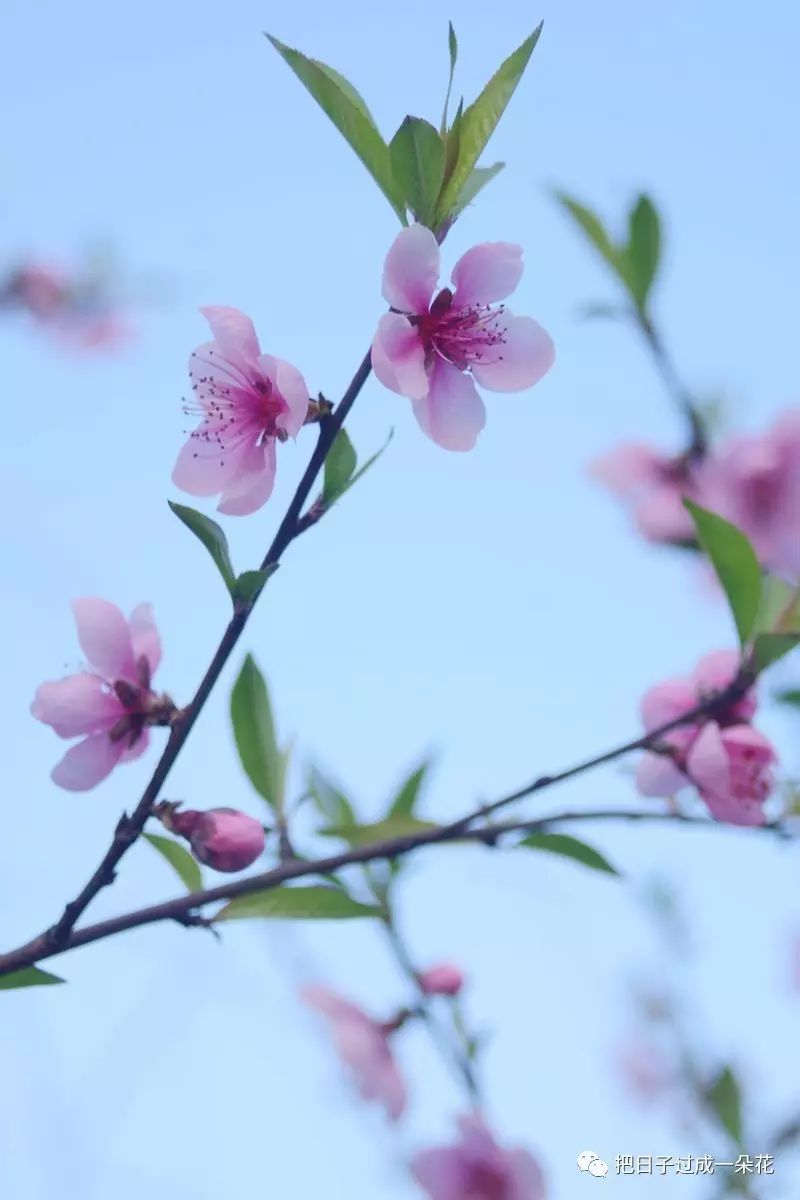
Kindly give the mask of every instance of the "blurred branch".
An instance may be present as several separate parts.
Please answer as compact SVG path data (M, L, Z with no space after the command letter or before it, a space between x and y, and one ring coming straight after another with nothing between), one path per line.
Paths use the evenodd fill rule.
M701 459L708 451L708 439L699 408L691 392L682 381L676 367L651 319L642 312L631 310L631 315L646 344L667 391L688 424L689 432L689 440L686 453L688 458Z

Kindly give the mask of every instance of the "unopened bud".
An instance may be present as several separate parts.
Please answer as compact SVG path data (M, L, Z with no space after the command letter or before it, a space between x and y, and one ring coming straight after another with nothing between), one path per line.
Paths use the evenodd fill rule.
M240 811L228 808L217 808L203 812L194 810L172 811L169 815L169 827L176 833L189 841L193 854L201 862L220 872L235 872L247 868L263 853L265 842L264 827L255 819Z
M464 978L462 972L453 964L443 963L431 967L417 976L421 989L428 995L442 995L455 996L459 994L464 984Z

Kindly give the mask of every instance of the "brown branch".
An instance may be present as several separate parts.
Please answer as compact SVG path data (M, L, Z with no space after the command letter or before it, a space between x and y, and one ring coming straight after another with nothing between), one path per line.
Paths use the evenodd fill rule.
M708 453L708 439L701 415L694 397L682 381L675 365L650 319L638 310L633 313L635 322L648 348L667 391L670 395L688 424L689 436L686 455L689 460L700 460Z
M166 779L245 627L263 589L263 585L250 599L236 601L233 615L191 702L181 712L172 727L166 746L138 803L130 816L125 812L118 823L112 842L93 874L76 898L67 904L59 921L35 940L52 954L68 944L69 936L77 921L101 889L113 882L119 862L141 833ZM277 565L286 549L304 529L301 519L301 512L337 434L371 372L371 356L367 352L335 411L322 417L316 446L284 516L261 564L261 570Z
M504 807L632 752L657 746L664 733L703 716L711 716L742 695L752 681L743 671L729 687L704 701L694 709L639 738L634 739L555 774L540 776L529 784L446 825L360 847L352 847L340 853L315 860L288 861L264 873L240 879L131 912L67 934L61 942L53 943L46 931L28 943L0 957L0 977L54 955L131 929L165 920L179 920L205 906L277 887L298 878L324 875L352 865L401 857L423 847L449 842L474 841L491 846L506 834L544 829L559 823L590 820L665 820L710 826L715 823L669 812L621 810L579 811L548 815L537 820L486 823L486 818ZM792 836L785 827L777 824L765 827L784 836Z

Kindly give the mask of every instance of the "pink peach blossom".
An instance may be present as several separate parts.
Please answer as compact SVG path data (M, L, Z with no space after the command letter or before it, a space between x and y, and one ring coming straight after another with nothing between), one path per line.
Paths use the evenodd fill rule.
M715 819L743 825L763 823L762 806L772 787L771 767L777 758L770 742L748 724L756 710L757 699L752 689L710 718L702 717L661 735L658 748L643 753L637 765L636 780L639 793L652 797L671 797L687 786L695 786ZM650 689L642 699L641 712L646 731L651 732L695 708L706 699L725 689L736 676L739 660L735 652L721 651L704 657L689 678L668 680Z
M193 853L198 860L221 872L235 872L245 869L258 859L263 852L265 844L265 833L263 825L252 817L238 810L223 807L204 811L186 810L171 812L165 823L175 832L189 841Z
M739 436L720 446L711 459L706 470L706 505L730 520L745 532L751 540L763 565L780 574L800 579L800 407L785 413L765 434Z
M485 422L485 408L474 383L493 391L512 392L532 387L546 374L554 360L554 347L548 334L531 318L514 316L502 305L491 307L515 290L523 271L521 246L505 243L486 243L473 247L458 260L450 277L455 289L445 288L434 294L440 274L440 250L433 232L420 224L402 230L388 252L383 271L383 295L393 310L382 317L372 347L372 365L379 380L390 389L411 399L416 420L427 436L446 449L464 451L473 448Z
M652 542L679 544L691 541L695 536L693 523L682 502L684 497L698 499L698 467L684 456L670 458L641 443L627 443L595 460L590 466L590 474L621 499L630 512L643 536Z
M647 1040L641 1039L637 1041L625 1043L619 1050L617 1061L622 1083L635 1099L647 1102L652 1102L664 1096L677 1082L674 1068L669 1064L660 1048Z
M542 1171L533 1156L524 1148L506 1149L499 1146L479 1115L473 1114L459 1119L460 1139L455 1145L424 1150L413 1157L411 1164L412 1174L431 1200L544 1200L545 1189Z
M417 976L422 991L429 995L442 995L455 996L459 994L464 984L464 975L458 967L449 963L441 963L430 967Z
M325 987L316 985L306 988L302 995L304 1002L324 1016L328 1021L339 1056L350 1071L358 1091L365 1100L373 1100L383 1106L391 1120L398 1120L405 1109L407 1098L405 1084L390 1049L389 1038L397 1023L381 1024L370 1017L355 1005Z
M50 726L60 738L84 738L69 749L50 775L57 785L73 791L89 790L104 779L118 763L137 759L148 746L148 724L166 723L165 714L171 704L166 697L157 697L151 689L151 681L161 659L160 640L149 603L136 607L128 621L117 606L99 598L85 598L72 601L78 638L89 665L87 670L39 686L30 710L35 718Z
M185 409L203 416L179 454L172 477L177 487L196 496L222 495L218 510L227 514L244 515L258 510L268 499L273 489L276 469L276 443L297 435L308 413L309 397L304 379L295 366L262 352L251 320L235 308L215 306L200 309L208 321L215 340L199 346L190 357L190 376L196 401Z

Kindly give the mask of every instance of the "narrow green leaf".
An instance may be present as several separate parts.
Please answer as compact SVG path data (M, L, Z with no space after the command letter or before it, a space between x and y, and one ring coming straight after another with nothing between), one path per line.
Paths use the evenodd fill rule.
M536 832L526 837L518 844L524 847L549 852L570 858L590 868L617 876L621 874L602 854L587 844L571 836L559 833Z
M394 798L389 810L389 815L413 815L414 811L422 786L430 767L430 763L426 761L413 771L404 782Z
M743 1133L741 1095L740 1087L737 1079L730 1067L724 1067L706 1093L707 1100L723 1127L729 1134L738 1147L743 1143Z
M378 460L388 447L394 435L394 429L392 428L389 433L384 445L369 458L355 473L351 478L343 490L342 495L352 487L371 467Z
M404 204L392 177L388 148L375 126L361 97L343 77L325 64L320 63L287 46L273 36L266 34L269 40L353 149L378 185L403 223L405 223Z
M448 40L450 67L448 83L443 112L440 131L443 139L445 137L447 129L447 124L448 110L458 53L458 44L454 28L452 22L448 22Z
M154 834L144 833L143 837L170 865L190 892L201 891L203 884L202 876L199 865L187 848L173 839Z
M330 506L346 489L355 471L357 464L357 454L346 431L343 427L337 434L332 446L325 459L322 499L325 506Z
M778 702L784 705L800 709L800 688L787 688L777 691L774 695L774 699Z
M761 601L762 583L761 569L753 547L745 535L735 526L717 514L701 507L684 497L683 502L693 519L701 547L709 558L725 592L735 621L741 644L745 645L753 632Z
M321 816L332 825L343 826L356 825L356 815L349 799L316 768L312 768L308 782L309 792L314 803Z
M230 707L234 736L242 765L256 791L277 811L281 811L283 799L282 779L283 775L282 756L277 741L267 686L263 676L252 658L248 653L231 693Z
M755 626L756 632L786 633L800 632L800 588L789 584L779 577L767 573L763 578L759 610Z
M380 821L361 825L348 823L323 827L317 831L321 836L334 837L345 841L352 846L360 846L423 833L437 828L435 823L418 819L409 813L395 813Z
M458 161L439 199L435 217L435 224L444 223L460 202L461 193L497 125L523 74L538 40L542 28L541 24L504 62L475 101L463 113Z
M613 242L602 221L597 214L573 197L562 191L555 191L555 198L569 214L601 256L617 275L621 275L621 261L620 252ZM627 278L622 274L623 279L627 287Z
M470 174L461 192L458 203L453 211L453 219L460 215L466 206L472 203L480 192L505 166L505 162L497 162L487 167L475 167Z
M658 270L660 259L661 236L659 215L651 200L646 194L641 194L629 214L629 239L627 255L632 293L639 309L644 310L648 296Z
M235 580L234 591L235 598L248 602L254 598L271 576L278 568L279 564L275 563L262 570L249 570L241 573Z
M442 186L445 167L445 145L438 131L428 122L419 118L406 116L389 145L390 162L393 176L409 209L420 223L429 226L433 225L437 200Z
M35 986L47 986L64 983L63 979L59 977L34 966L30 966L0 977L0 990L23 988Z
M354 899L341 889L319 885L313 886L278 888L236 898L223 907L214 917L214 921L238 919L266 918L271 919L349 919L382 916L382 910L379 906L364 904Z
M445 161L443 181L443 187L447 184L457 163L460 145L460 132L463 115L464 101L461 97L452 125L448 131L442 131L445 147Z
M762 672L795 649L800 643L800 633L760 633L754 638L750 659L753 667L758 673Z
M178 518L203 544L217 567L230 593L234 594L235 574L232 565L226 535L217 523L205 515L187 506L168 501L169 507Z

